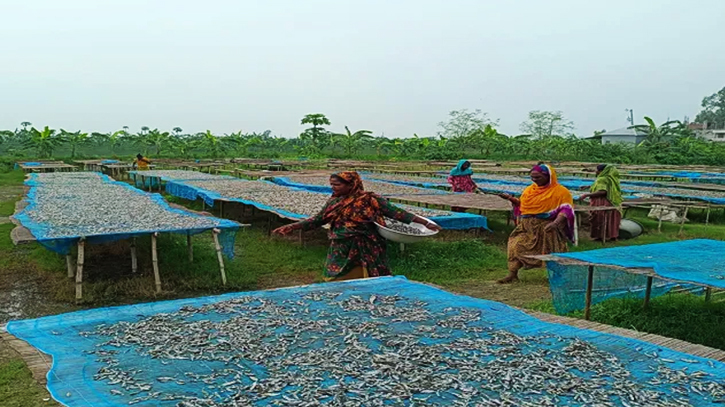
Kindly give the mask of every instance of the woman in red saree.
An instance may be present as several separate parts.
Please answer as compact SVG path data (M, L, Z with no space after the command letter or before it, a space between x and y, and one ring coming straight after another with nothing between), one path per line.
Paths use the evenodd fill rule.
M385 240L378 232L374 222L385 225L385 217L408 224L412 222L421 224L432 230L440 230L439 225L390 204L387 200L373 193L365 191L360 176L355 172L341 172L330 177L330 184L334 194L317 215L308 219L276 229L273 233L286 235L296 230L311 230L330 223L328 236L331 242L327 257L325 270L326 280L345 280L358 278L391 275L387 257Z

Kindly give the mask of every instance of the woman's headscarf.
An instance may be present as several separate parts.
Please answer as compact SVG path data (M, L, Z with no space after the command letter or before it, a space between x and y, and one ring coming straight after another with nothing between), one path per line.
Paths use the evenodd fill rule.
M472 175L473 171L470 165L470 162L468 168L464 170L463 165L468 162L467 160L463 159L461 159L456 166L450 172L450 176L459 176Z
M324 220L328 223L337 220L343 220L347 227L354 227L356 223L361 223L376 222L382 225L385 225L384 219L381 213L380 207L377 197L374 193L365 191L362 180L358 173L353 171L345 171L333 175L350 185L350 191L345 195L333 195L333 199L338 199L337 202L332 203L327 206L323 215Z
M591 192L603 191L607 191L607 198L613 206L620 207L623 200L620 183L620 175L618 170L612 165L604 165L592 186L591 187Z
M521 204L520 209L522 215L537 215L547 213L557 209L563 204L567 204L573 208L573 199L571 194L568 189L558 183L556 172L553 167L545 164L540 164L533 167L532 171L540 172L549 175L549 182L543 187L533 183L524 190L520 199Z

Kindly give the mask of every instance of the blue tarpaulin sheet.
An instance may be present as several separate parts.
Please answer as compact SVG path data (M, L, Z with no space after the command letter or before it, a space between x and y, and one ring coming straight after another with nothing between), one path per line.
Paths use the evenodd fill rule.
M655 244L611 248L579 252L554 254L557 256L570 258L592 263L630 268L650 268L662 278L676 281L710 286L725 289L725 242L716 240L702 239L688 240Z
M47 385L52 397L68 407L125 407L142 397L141 406L205 405L205 398L223 406L255 396L257 401L233 405L294 405L295 393L340 388L342 397L378 397L394 390L379 387L378 380L391 374L402 389L413 389L418 401L388 399L380 405L476 405L522 405L517 403L490 404L489 399L527 400L527 405L552 405L585 406L577 384L596 380L610 406L633 406L608 392L626 387L647 393L647 398L663 401L678 397L695 406L711 405L715 396L704 391L675 393L676 388L685 388L692 383L722 391L725 364L679 352L634 339L542 321L504 304L457 295L397 276L363 280L105 308L10 322L7 331L54 358ZM437 360L432 366L419 358L406 359L406 369L385 373L386 361L411 349L415 352L435 352ZM554 369L554 364L563 370L536 387L511 392L519 377ZM334 366L313 385L305 385L316 365L325 363L325 356L340 358L342 365ZM273 376L282 374L289 378L277 392L269 391ZM689 372L676 383L662 379L661 373ZM363 372L346 370L360 358L370 361ZM98 332L113 327L123 332L116 337ZM138 323L155 332L145 335L134 328ZM592 347L590 357L568 355ZM150 385L144 389L122 387L136 382ZM98 378L110 372L120 372L118 379ZM195 398L198 402L180 405L179 398ZM471 393L468 403L459 404L465 392ZM529 359L540 360L536 366L525 366ZM169 347L194 352L182 353L170 352ZM298 361L312 359L318 360L310 366ZM618 369L619 378L610 377L611 369ZM180 347L184 341L194 342L194 346ZM426 377L424 371L434 373L442 376ZM163 331L171 325L178 333ZM388 362L398 366L403 362L393 359ZM318 397L322 404L332 396ZM463 374L474 369L479 374ZM238 337L253 334L252 339ZM297 339L294 332L304 332Z

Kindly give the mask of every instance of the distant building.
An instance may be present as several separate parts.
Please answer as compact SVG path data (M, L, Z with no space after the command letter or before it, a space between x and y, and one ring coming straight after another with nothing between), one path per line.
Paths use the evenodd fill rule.
M709 129L707 123L691 123L687 125L689 129L693 130L694 134L699 137L706 140L716 142L725 142L725 129Z
M624 143L638 145L643 142L646 138L646 134L643 132L635 129L629 128L621 128L619 129L605 132L600 135L601 136L602 144L609 144Z

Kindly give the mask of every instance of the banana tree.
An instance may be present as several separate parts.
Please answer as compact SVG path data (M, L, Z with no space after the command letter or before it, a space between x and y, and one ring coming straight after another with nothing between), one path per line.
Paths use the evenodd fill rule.
M372 140L372 132L368 130L359 130L353 133L349 130L348 126L345 126L345 133L335 134L332 138L340 145L347 156L351 156L363 146L365 142Z
M24 147L27 148L36 150L40 158L47 158L51 157L54 150L58 147L63 144L64 140L56 134L55 130L45 126L43 130L38 130L33 127L28 131L29 137L24 142Z
M82 133L81 131L71 132L61 129L59 137L70 146L71 150L71 159L75 158L76 152L79 147L86 145L89 141L88 133Z
M162 132L157 129L154 129L149 131L143 138L144 142L147 146L155 148L157 157L161 154L162 149L170 140L170 132Z
M199 148L205 151L213 158L218 158L222 153L225 147L219 137L215 136L210 130L205 131L207 132L197 133L198 139L195 147Z

